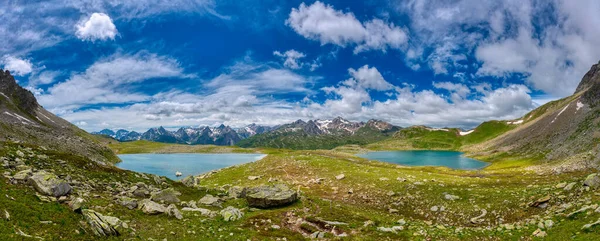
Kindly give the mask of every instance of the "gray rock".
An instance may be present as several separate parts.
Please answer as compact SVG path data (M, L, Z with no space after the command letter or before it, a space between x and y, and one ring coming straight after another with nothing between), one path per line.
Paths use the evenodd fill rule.
M117 229L126 227L126 224L125 224L117 218L109 216L105 216L99 213L89 209L83 209L82 213L85 219L94 233L98 236L116 236L121 235Z
M577 183L576 182L572 182L572 183L567 184L564 188L565 191L569 191L572 190Z
M28 170L23 170L14 175L12 178L19 183L25 183L28 181L29 177L33 175L33 173L31 169L26 169Z
M86 201L82 198L80 197L76 197L78 198L75 198L69 202L69 206L71 210L76 212L80 212L84 205Z
M582 230L587 231L588 231L593 227L599 225L600 225L600 219L598 219L598 220L592 223L586 224L583 226L582 225Z
M291 190L286 186L282 184L278 184L273 186L261 186L249 189L246 195L246 199L250 207L264 208L268 208L282 206L290 204L298 200L298 195L296 191Z
M228 206L228 207L220 211L220 215L222 216L225 221L235 221L240 219L243 217L243 213L238 209L231 206Z
M460 199L461 198L455 195L447 194L445 194L444 197L444 199L452 201Z
M377 230L381 232L387 232L398 233L396 232L401 231L405 228L402 226L395 226L391 227L378 227Z
M203 216L211 217L215 217L217 214L217 212L208 209L200 208L191 208L185 207L184 209L183 207L181 211L186 212L198 212Z
M168 206L166 210L168 216L174 217L180 220L184 218L183 217L181 213L174 204L172 204Z
M341 174L334 177L338 180L341 180L345 178L345 175L343 174Z
M55 175L51 173L44 171L40 171L33 174L28 180L31 185L39 192L45 195L56 197L64 196L70 193L72 190L71 186L65 181L60 179Z
M163 202L171 204L175 203L179 203L180 201L177 197L182 194L176 191L172 188L168 188L152 194L151 200L157 202Z
M246 195L247 189L246 187L234 186L228 189L228 196L231 198L244 198Z
M118 201L119 204L131 210L136 209L138 206L138 202L136 199L127 197L120 197Z
M325 238L326 232L321 231L317 231L313 233L310 236L311 239L321 239Z
M592 174L588 175L584 181L584 186L588 186L592 188L596 188L600 186L600 175L597 173Z
M209 206L220 206L221 204L221 199L217 197L215 197L209 194L208 194L199 200L199 203Z
M159 204L148 199L147 199L140 201L140 209L141 209L143 213L153 215L165 213L167 211L165 207Z
M197 185L198 185L200 180L194 176L189 175L180 181L186 186L189 187L193 187Z

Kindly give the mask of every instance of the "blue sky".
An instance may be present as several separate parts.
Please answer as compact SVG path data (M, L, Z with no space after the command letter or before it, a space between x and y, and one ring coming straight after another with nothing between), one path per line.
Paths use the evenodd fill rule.
M111 0L76 1L68 0L46 1L8 1L0 4L0 67L11 70L20 83L34 92L42 105L54 113L87 130L127 128L140 131L157 126L171 127L225 124L238 127L253 123L272 125L290 122L299 119L324 119L340 116L357 121L380 119L402 126L421 125L470 128L484 121L494 119L516 119L537 106L550 100L570 95L589 67L600 59L600 2L556 0L541 1L433 0L381 1L164 1L146 0L122 2Z

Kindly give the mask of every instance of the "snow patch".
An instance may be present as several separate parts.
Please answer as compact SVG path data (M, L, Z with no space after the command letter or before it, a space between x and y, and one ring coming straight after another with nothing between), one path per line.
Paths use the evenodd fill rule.
M521 124L525 121L521 120L517 120L519 121L514 121L510 122L512 121L507 122L507 124L517 125L520 124Z
M38 111L38 114L44 117L54 123L57 123L42 113Z
M559 116L571 105L569 104L563 108L558 114L551 122L552 123L554 123Z
M4 96L4 97L10 101L10 98L6 95L4 93L0 92L0 95Z
M579 101L576 103L576 111L577 111L585 106L584 105L584 104Z
M15 113L11 113L6 111L3 113L5 114L17 119L17 120L21 121L22 124L29 125L37 126L34 122L26 118Z
M475 131L474 128L473 130L465 131L466 132L461 131L460 130L459 135L464 136L470 134Z

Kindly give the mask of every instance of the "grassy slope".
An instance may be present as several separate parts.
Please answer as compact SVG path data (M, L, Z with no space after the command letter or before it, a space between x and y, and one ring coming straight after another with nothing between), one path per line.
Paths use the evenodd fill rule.
M364 145L383 140L388 137L391 133L382 133L381 131L366 127L362 127L353 135L343 135L339 136L335 135L308 135L303 132L273 132L257 135L241 141L236 144L237 146L244 147L261 147L274 148L297 149L305 149L309 150L320 149L332 149L339 146L348 145Z

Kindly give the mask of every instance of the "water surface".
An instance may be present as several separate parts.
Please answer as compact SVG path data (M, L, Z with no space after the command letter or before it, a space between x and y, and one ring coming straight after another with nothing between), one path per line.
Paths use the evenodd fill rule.
M115 166L120 168L138 172L154 174L161 176L165 176L173 180L178 180L190 175L196 175L210 171L226 167L255 161L260 159L267 155L261 154L195 154L130 154L118 155L122 161ZM183 175L179 177L174 176L176 172L181 172Z
M368 159L382 161L396 164L412 166L443 166L455 169L471 170L483 168L489 164L487 163L463 156L463 153L451 151L383 151L381 152L370 152L362 154L358 154L359 157L367 158Z

